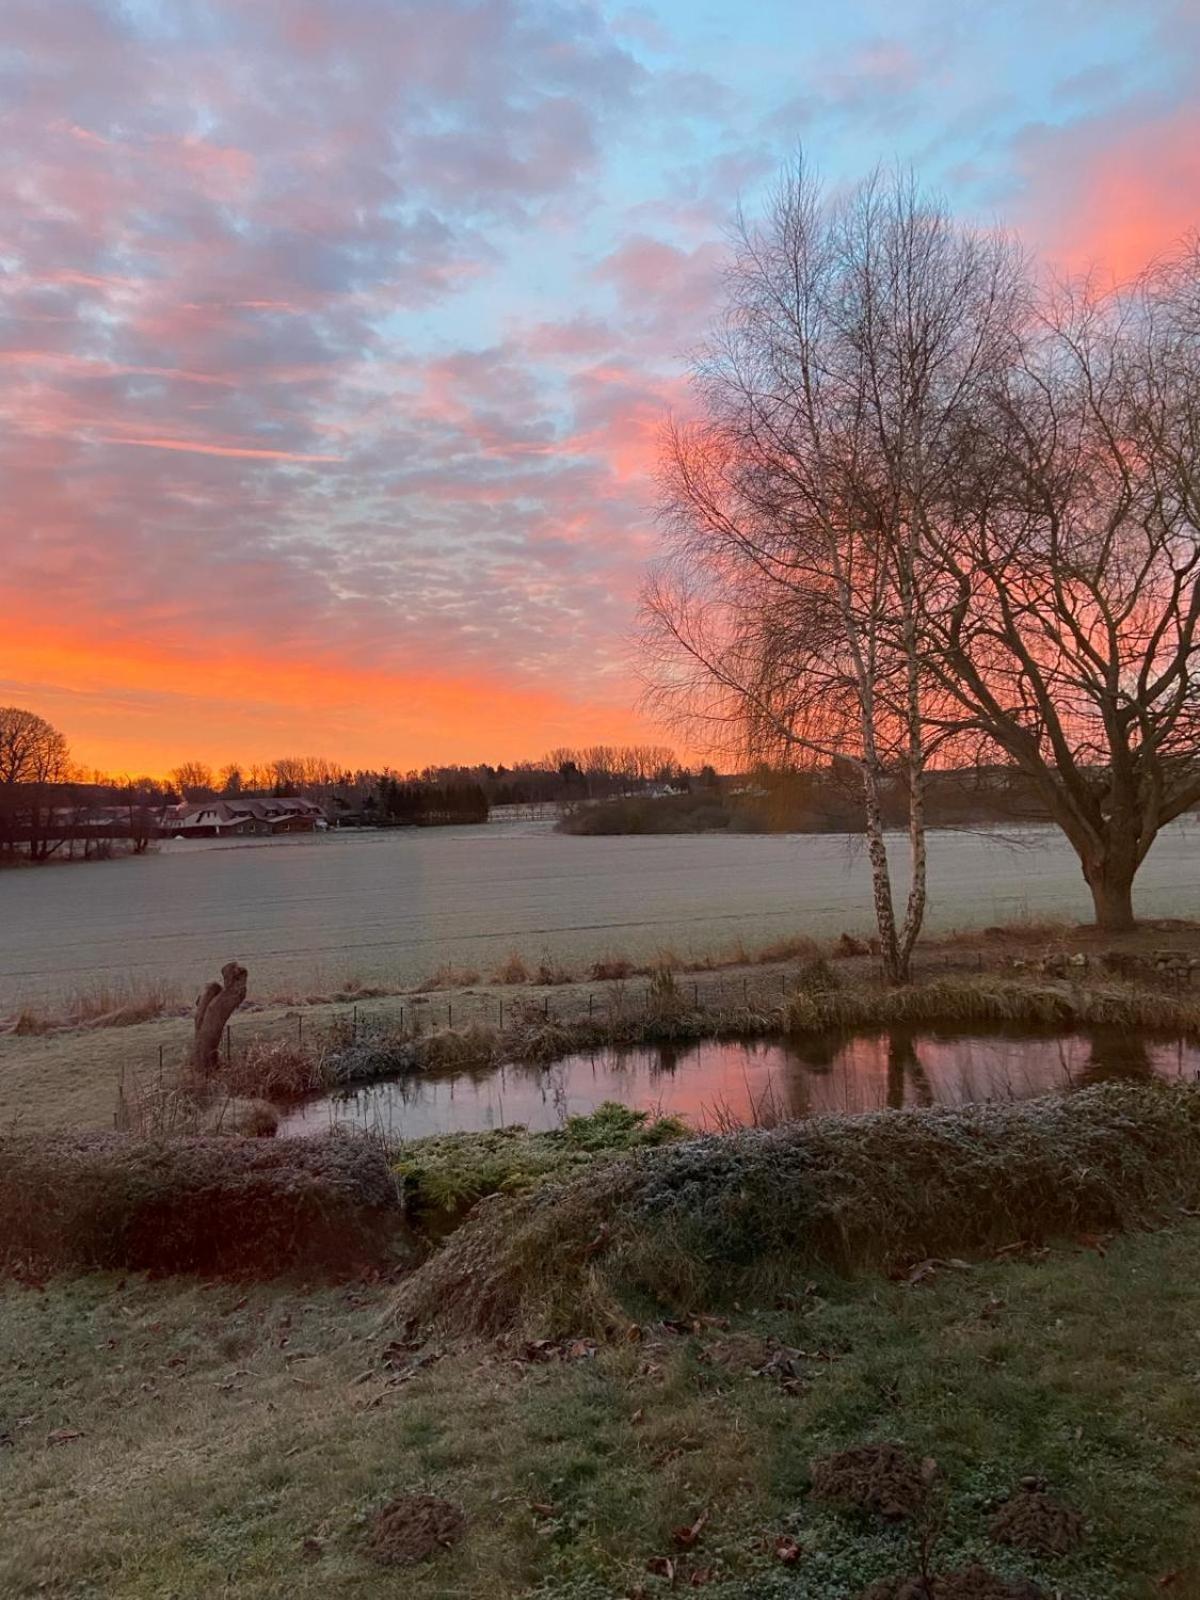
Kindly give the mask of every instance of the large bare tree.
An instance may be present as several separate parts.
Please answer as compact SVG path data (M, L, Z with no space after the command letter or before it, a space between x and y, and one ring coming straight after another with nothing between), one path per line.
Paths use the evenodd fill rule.
M1008 760L1029 776L1078 854L1100 926L1116 931L1133 926L1133 879L1160 829L1200 799L1200 248L1197 243L1153 268L1131 287L1099 294L1089 285L1049 293L1023 327L1016 356L962 437L954 503L930 523L921 622L927 662L939 681L941 726Z
M923 787L931 752L927 696L942 690L926 665L921 627L925 527L940 514L967 424L1007 359L1021 294L1021 261L1007 241L960 228L906 176L875 177L844 198L828 200L799 164L784 173L764 223L743 228L729 276L726 318L696 367L696 383L706 420L670 431L662 477L666 554L648 579L642 607L651 692L659 707L750 757L799 764L842 757L853 763L861 782L882 964L890 981L906 980L927 899ZM909 878L902 908L897 912L881 799L886 780L903 774L908 797Z

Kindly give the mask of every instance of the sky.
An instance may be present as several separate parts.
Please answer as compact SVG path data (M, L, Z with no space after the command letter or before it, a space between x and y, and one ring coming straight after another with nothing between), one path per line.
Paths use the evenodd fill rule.
M653 467L664 417L688 409L687 363L720 302L722 261L738 204L751 213L798 146L831 184L853 181L879 162L908 162L966 218L1014 227L1059 270L1128 275L1200 221L1200 0L667 0L637 5L542 0L0 0L0 701L32 708L62 729L81 763L120 774L318 751L356 767L521 759L555 746L662 737L642 713L630 636L639 581L655 546Z

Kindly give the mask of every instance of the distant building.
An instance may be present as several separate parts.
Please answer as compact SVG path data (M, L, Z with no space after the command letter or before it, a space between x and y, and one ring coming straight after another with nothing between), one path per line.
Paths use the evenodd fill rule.
M168 810L162 821L161 830L166 837L186 838L276 834L324 830L328 825L322 808L317 802L304 798L239 798L233 799L185 802Z

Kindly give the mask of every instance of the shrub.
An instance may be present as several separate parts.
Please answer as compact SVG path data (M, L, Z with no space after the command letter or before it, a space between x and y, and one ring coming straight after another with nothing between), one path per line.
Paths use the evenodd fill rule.
M589 974L591 981L614 981L626 979L638 970L630 959L614 955L608 955L592 964Z
M385 1257L399 1220L395 1182L381 1149L369 1141L343 1134L311 1139L282 1140L209 1137L143 1139L118 1133L0 1136L0 1263L9 1269L70 1270L132 1269L161 1272L246 1273L268 1277L294 1269L329 1268L349 1274Z

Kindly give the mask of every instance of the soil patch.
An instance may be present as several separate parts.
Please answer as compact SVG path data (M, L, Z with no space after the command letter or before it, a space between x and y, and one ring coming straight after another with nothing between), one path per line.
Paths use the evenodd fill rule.
M1082 1541L1085 1529L1083 1518L1079 1513L1040 1490L1022 1489L1001 1506L989 1523L989 1534L994 1541L1034 1554L1051 1556L1068 1554Z
M895 1443L879 1443L857 1446L813 1462L811 1467L813 1492L820 1499L874 1513L893 1520L914 1515L924 1504L928 1486L936 1472L936 1465L932 1460L918 1461Z
M370 1554L375 1561L385 1565L410 1565L427 1559L457 1543L465 1533L466 1521L462 1508L432 1495L398 1495L375 1516L369 1539Z
M1031 1581L1024 1579L1007 1580L976 1564L966 1568L934 1576L929 1580L919 1577L882 1580L862 1592L858 1600L1044 1600L1044 1591Z

